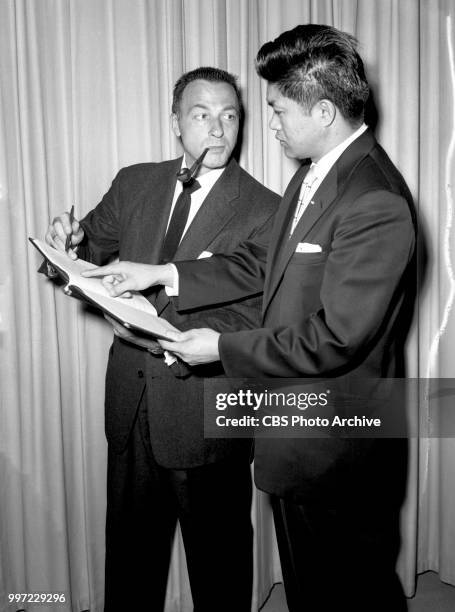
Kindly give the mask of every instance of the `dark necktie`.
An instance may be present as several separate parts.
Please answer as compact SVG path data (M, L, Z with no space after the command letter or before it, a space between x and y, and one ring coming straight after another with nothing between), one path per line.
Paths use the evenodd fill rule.
M163 244L161 254L161 263L166 263L173 260L181 239L187 222L191 204L191 194L201 187L197 179L188 184L183 184L182 192L178 196Z

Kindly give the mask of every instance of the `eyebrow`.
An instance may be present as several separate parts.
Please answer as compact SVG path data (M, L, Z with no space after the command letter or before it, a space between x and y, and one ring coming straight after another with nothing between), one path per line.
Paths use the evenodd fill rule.
M204 110L211 110L209 109L211 108L203 103L195 103L191 108L190 106L190 110L192 110L196 108L200 108ZM234 110L237 112L239 111L238 107L234 105L227 105L222 108L222 110Z

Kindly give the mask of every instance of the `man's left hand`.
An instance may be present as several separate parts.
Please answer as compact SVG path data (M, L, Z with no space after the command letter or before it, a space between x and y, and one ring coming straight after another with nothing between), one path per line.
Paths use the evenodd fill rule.
M194 329L184 332L174 332L170 331L166 334L170 341L159 339L159 343L163 349L167 350L175 355L190 365L197 365L217 361L219 360L218 343L219 333L207 328Z

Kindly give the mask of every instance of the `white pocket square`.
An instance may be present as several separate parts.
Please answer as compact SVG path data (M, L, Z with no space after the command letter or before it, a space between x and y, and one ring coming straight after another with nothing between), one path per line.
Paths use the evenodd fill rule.
M319 244L315 244L304 242L302 242L297 245L295 253L315 253L322 252L322 248Z
M208 251L203 251L198 257L198 259L207 258L212 256L214 254Z

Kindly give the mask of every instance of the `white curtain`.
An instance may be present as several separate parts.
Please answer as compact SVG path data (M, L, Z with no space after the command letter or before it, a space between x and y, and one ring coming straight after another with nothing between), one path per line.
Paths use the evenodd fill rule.
M35 273L40 261L27 242L27 236L42 237L50 219L73 204L80 218L99 201L119 167L138 162L171 158L180 152L169 126L172 86L181 73L201 65L217 65L238 75L247 112L241 162L257 179L281 193L295 166L283 156L267 125L264 83L255 74L253 61L259 45L302 22L328 23L354 34L359 40L378 110L377 136L404 175L415 197L427 246L427 263L407 352L410 377L454 378L453 249L453 196L455 133L455 77L454 54L455 3L445 0L0 0L0 582L0 612L9 593L65 593L67 603L57 609L101 611L103 606L106 443L103 428L104 371L112 332L100 317L64 295ZM452 515L455 502L455 439L413 439L408 496L403 518L400 572L408 595L413 592L416 571L437 570L442 580L455 584L455 529ZM259 493L253 508L256 536L255 608L264 599L271 584L281 577L267 497ZM191 605L182 546L177 537L169 583L167 612L187 612ZM425 417L429 405L428 394L420 393L416 406Z

